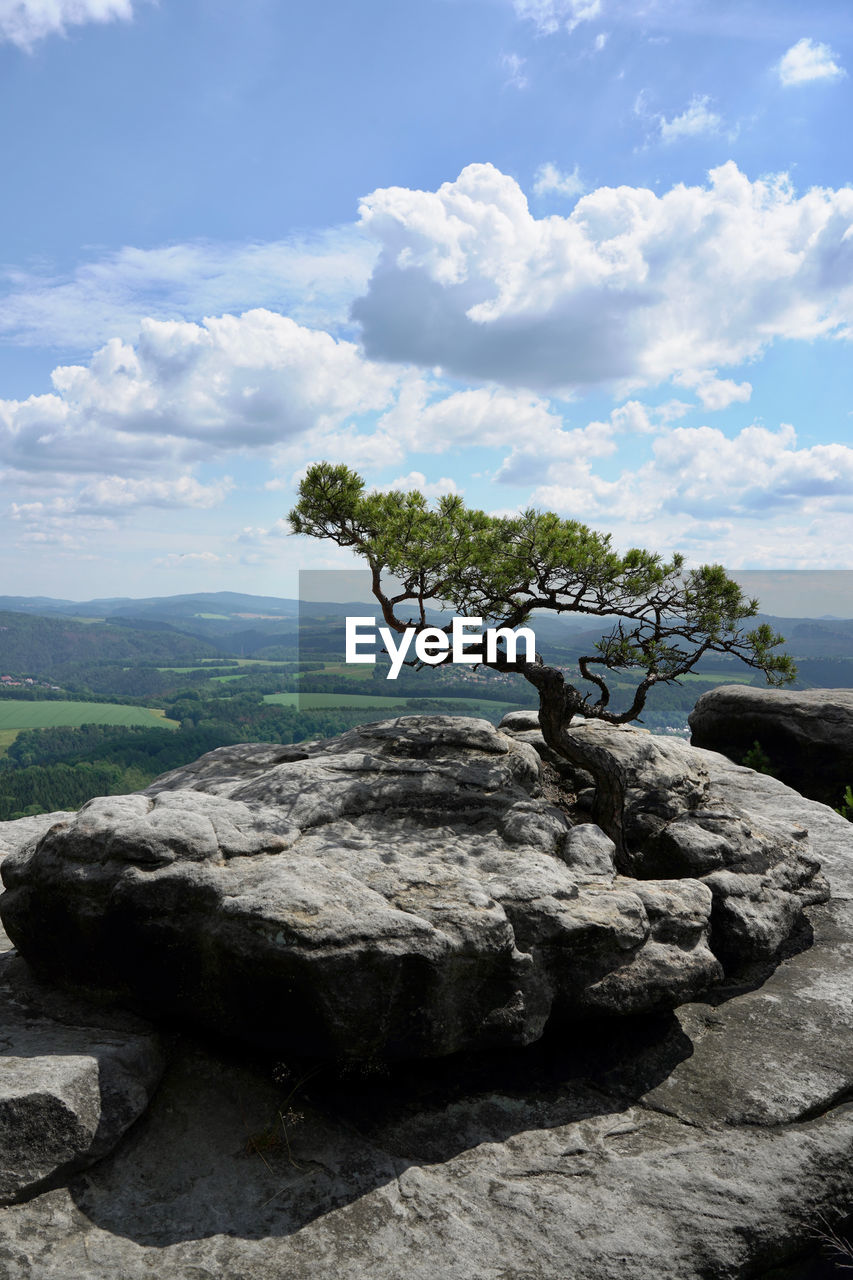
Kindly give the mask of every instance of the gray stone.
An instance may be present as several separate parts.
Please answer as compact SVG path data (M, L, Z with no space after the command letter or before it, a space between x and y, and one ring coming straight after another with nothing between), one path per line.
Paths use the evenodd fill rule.
M538 710L520 710L507 713L500 722L499 729L517 734L532 731L540 731L538 715Z
M503 717L498 726L501 731L509 733L518 741L526 742L534 748L542 761L554 769L562 785L576 794L594 784L594 778L588 771L581 769L549 747L539 726L538 711L517 711L508 713ZM571 723L576 725L585 723L584 717L577 716L572 719Z
M569 865L577 871L582 870L591 875L612 878L616 873L614 859L616 847L612 839L593 823L583 823L571 828L564 843L563 855Z
M513 1054L406 1067L391 1076L322 1084L299 1076L275 1089L268 1071L218 1059L188 1043L176 1056L147 1113L112 1154L68 1183L0 1214L0 1272L5 1280L147 1280L155 1272L163 1280L312 1280L324 1274L343 1280L567 1280L752 1280L810 1246L810 1231L823 1216L833 1221L853 1205L853 1068L851 1013L853 982L853 826L820 804L707 751L696 752L711 781L761 829L805 827L832 886L832 902L806 909L812 935L773 969L660 1017L577 1032ZM648 883L647 915L667 888Z
M726 767L721 771L717 756L699 751L680 739L653 735L633 727L575 718L565 737L575 765L589 769L597 778L594 794L581 793L577 801L614 840L616 865L623 873L638 878L692 877L701 881L713 893L711 948L727 967L772 957L798 926L804 906L826 900L829 891L820 871L820 857L801 822L757 809L748 790L734 793Z
M740 685L725 685L701 695L689 717L693 744L719 752L740 763L757 740L768 757L773 772L784 782L812 798L834 806L840 805L846 786L853 784L853 689L817 689L802 691L757 688Z
M471 1049L530 1044L550 1021L566 1022L594 1013L627 1014L674 1005L699 994L722 974L707 941L713 894L697 881L661 876L659 885L601 873L606 838L573 834L565 813L542 796L537 752L480 720L416 716L381 722L296 751L267 746L224 748L159 780L143 794L97 799L4 862L0 911L11 938L35 967L56 979L99 986L150 1017L171 1016L284 1053L358 1058L436 1056Z
M0 865L8 854L23 848L39 839L54 823L73 817L72 811L60 811L48 814L38 815L0 823ZM0 922L0 954L12 949L12 944Z
M32 1194L43 1182L68 1177L70 1173L104 1156L144 1111L162 1073L164 1061L159 1039L154 1030L128 1014L102 1009L36 982L19 956L7 955L0 958L0 1205Z

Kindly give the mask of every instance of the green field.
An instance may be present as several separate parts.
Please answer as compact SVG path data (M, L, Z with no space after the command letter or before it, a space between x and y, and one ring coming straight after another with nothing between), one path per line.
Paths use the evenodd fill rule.
M356 707L375 706L380 709L391 707L403 708L406 698L377 695L364 695L337 693L311 693L283 692L283 693L264 695L263 702L305 709L323 709L337 707Z
M411 695L403 697L330 693L307 693L286 692L264 696L264 702L308 710L341 707L374 707L383 711L389 708L404 710ZM496 707L517 708L516 704L510 704L501 699L465 698L451 697L430 699L459 707L460 711L476 716L481 715L481 709L492 710Z
M89 702L3 700L0 705L0 746L7 747L19 730L63 726L78 727L84 724L137 725L178 729L178 722L165 718L163 711L136 706Z
M213 671L219 669L219 659L202 658L193 663L185 663L181 665L159 665L156 669L161 671L181 673L199 670L210 664L218 664L210 667ZM254 666L269 667L275 669L287 665L286 663L267 659L248 659L242 658L229 661L227 669L223 666L222 670L232 670L236 665L241 668ZM248 674L246 671L239 674ZM220 678L213 675L211 678Z

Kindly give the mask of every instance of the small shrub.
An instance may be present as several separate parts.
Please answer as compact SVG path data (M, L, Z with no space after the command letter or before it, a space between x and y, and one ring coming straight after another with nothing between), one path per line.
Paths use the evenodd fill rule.
M742 764L760 773L775 776L775 773L772 767L770 758L761 746L757 739L746 753L742 759Z
M849 821L853 822L853 787L848 784L843 795L841 805L836 810L838 813Z

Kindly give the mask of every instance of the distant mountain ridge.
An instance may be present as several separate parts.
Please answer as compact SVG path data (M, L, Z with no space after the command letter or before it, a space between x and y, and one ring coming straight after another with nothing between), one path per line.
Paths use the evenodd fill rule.
M173 615L190 616L215 611L227 616L253 614L294 617L298 611L300 601L230 592L197 593L163 597L140 598L122 597L98 599L80 602L42 597L0 596L0 611L35 613L45 616L55 614L80 617L99 617L159 615L165 618Z
M321 633L342 648L343 620L349 613L377 614L377 602L310 602L307 606L299 600L222 591L136 599L123 597L78 602L44 597L0 596L0 610L10 615L60 619L91 632L96 622L72 622L76 619L102 619L114 635L119 626L124 633L135 628L152 639L157 631L196 639L208 647L201 652L235 653L248 656L269 646L295 644L301 608L309 614L313 634ZM785 648L796 659L853 659L853 619L779 617L759 613L754 623L767 622L785 637ZM588 652L612 623L611 619L568 614L560 616L544 613L534 615L532 622L544 650L552 648L567 654ZM0 663L4 650L0 643Z

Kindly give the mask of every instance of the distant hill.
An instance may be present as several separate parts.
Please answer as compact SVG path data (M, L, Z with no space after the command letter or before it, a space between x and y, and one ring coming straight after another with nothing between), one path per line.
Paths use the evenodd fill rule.
M299 600L222 591L138 599L114 598L78 602L40 597L0 597L0 609L19 617L26 615L69 622L64 647L84 650L87 644L92 658L111 656L124 656L115 633L120 630L128 645L131 632L146 633L149 659L222 655L251 656L273 649L294 653L300 619ZM818 619L788 618L759 614L754 623L767 622L785 637L785 649L796 659L853 659L853 620L826 617ZM595 641L607 631L613 620L568 614L560 616L544 613L533 616L540 649L551 661L570 660L579 654L592 652ZM303 613L303 648L312 652L343 649L343 619L350 613L377 615L376 601L356 602L312 602ZM162 649L153 636L168 631L174 638L170 651L164 637ZM137 637L135 651L142 661L147 643ZM106 619L104 623L70 624L76 618ZM82 625L90 640L86 641L73 630L73 625ZM717 667L722 659L711 658L702 667ZM0 664L11 661L0 644ZM184 636L183 649L177 640Z
M126 625L107 622L81 623L68 618L3 610L0 614L0 674L23 674L49 676L71 663L119 662L123 663L193 661L221 654L217 648L204 640L161 625L156 629L135 629Z
M217 592L135 599L127 597L98 599L80 602L42 597L24 597L0 596L0 611L13 611L49 615L58 614L75 617L159 617L165 620L176 617L188 618L213 614L226 618L238 617L291 618L298 614L299 601L229 592Z

